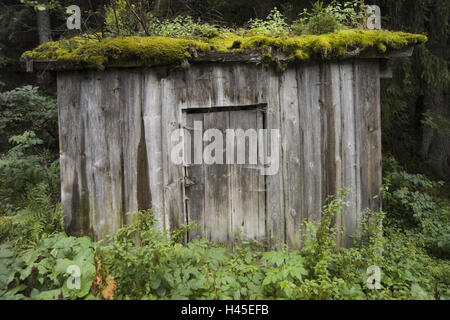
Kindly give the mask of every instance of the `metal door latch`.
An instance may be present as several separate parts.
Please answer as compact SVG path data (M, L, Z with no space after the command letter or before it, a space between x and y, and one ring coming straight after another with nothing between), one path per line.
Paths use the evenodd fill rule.
M197 184L196 178L195 177L191 177L185 176L184 179L184 185L187 187L189 187L193 185Z

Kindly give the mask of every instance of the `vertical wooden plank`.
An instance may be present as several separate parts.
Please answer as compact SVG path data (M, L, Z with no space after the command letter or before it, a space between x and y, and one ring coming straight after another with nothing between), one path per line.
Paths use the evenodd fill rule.
M89 214L90 228L95 240L101 239L104 235L105 221L102 216L102 210L108 205L102 186L106 183L107 157L105 150L104 123L102 118L101 103L101 78L94 71L87 74L88 79L84 80L81 86L81 102L84 109L82 113L86 138L85 158L87 185L89 192L90 211Z
M320 77L320 69L319 65L314 65L309 69L310 100L309 105L312 124L311 148L312 152L310 160L312 161L308 165L310 172L307 174L313 176L313 190L313 206L311 212L310 219L313 221L319 221L321 218L321 213L323 204L322 183L323 168L322 167L323 163L322 148L321 150L322 140L322 131L323 121L322 117L323 113L320 101L320 92L322 84Z
M323 178L323 203L330 196L336 196L343 186L342 149L342 133L341 114L340 91L340 76L339 65L335 63L321 65L321 81L322 85L321 98L321 104L323 109L322 122L323 137L322 142ZM341 231L343 227L343 212L335 214L334 225L338 231L336 238L336 242L339 248L343 246L343 235Z
M191 148L191 159L188 159L190 163L186 169L187 177L192 184L185 187L186 188L187 208L187 214L188 222L195 222L198 228L199 229L189 232L189 241L206 235L205 216L210 213L205 211L205 198L206 194L205 187L204 164L200 163L196 164L194 160L194 138L196 133L203 137L203 130L194 131L194 122L200 122L203 128L203 114L199 113L200 114L186 114L186 126L189 131L191 136L190 145L185 145Z
M259 162L263 159L258 158L257 182L258 190L258 216L257 221L258 225L258 229L256 237L256 240L261 241L267 240L267 232L266 223L267 219L266 202L266 196L267 192L266 183L266 177L263 171L261 171L264 163ZM265 116L263 111L258 111L256 121L258 129L266 129L265 127L264 118ZM263 135L263 139L262 146L258 141L258 154L263 151L263 155L266 155L267 149L266 142ZM258 137L261 139L261 136Z
M120 125L121 119L119 118L121 106L119 93L120 89L119 75L117 71L107 71L102 74L101 84L102 88L101 104L100 107L102 111L101 116L104 121L104 141L106 156L106 174L103 187L105 191L105 198L104 211L99 213L104 217L106 225L106 229L105 233L112 234L116 232L122 225L123 203L122 201L123 197L121 167L120 161L121 157L121 138Z
M333 134L335 130L333 127L334 123L332 122L334 110L332 103L330 100L330 84L331 80L330 67L329 63L322 63L319 65L320 69L320 98L319 103L321 111L321 138L322 172L322 203L326 203L328 196L336 194L335 185L332 175L335 171L335 164L334 159L332 159L335 147L333 144Z
M350 247L353 241L351 237L355 232L357 227L357 180L356 176L357 172L356 149L356 140L354 90L354 79L353 64L349 62L341 63L340 70L341 92L342 128L342 135L344 172L344 187L350 190L347 199L347 205L344 211L345 241L345 246Z
M310 89L308 85L310 74L310 70L305 66L298 66L298 77L299 115L300 127L299 142L302 146L302 155L300 168L301 172L301 177L304 177L302 181L299 197L302 199L301 203L302 207L301 212L305 221L310 220L312 202L313 200L311 196L312 189L311 176L309 176L308 168L311 161L310 156L312 152L311 147L312 128L311 115L308 107L310 99Z
M164 206L164 192L163 175L162 152L162 133L161 84L156 72L152 70L145 72L143 96L143 118L147 150L148 160L149 184L153 210L153 214L156 220L156 226L163 230L165 229Z
M367 185L368 181L362 179L366 174L368 162L369 154L368 155L367 135L364 122L366 110L365 101L367 94L367 77L364 73L367 69L365 63L364 65L357 61L354 61L354 91L355 119L354 117L355 125L355 139L357 166L358 170L356 171L357 185L356 195L357 203L361 200L361 196L367 195L368 186ZM358 210L356 218L358 223L363 212L367 207L368 201L363 200L361 204L362 206L358 206ZM362 209L364 205L366 208Z
M211 79L212 83L211 85L212 91L212 106L223 106L232 105L232 94L230 97L230 87L232 83L231 74L233 68L229 65L215 65L212 69Z
M192 108L211 107L212 105L213 94L212 81L212 69L210 66L200 65L193 65L186 74L186 83L187 87L185 107ZM175 74L170 75L170 79L175 80ZM176 74L179 76L179 73Z
M256 104L258 101L258 95L259 97L257 81L258 70L255 66L238 64L233 64L233 80L232 84L234 88L234 94L233 98L234 102L234 105L247 105Z
M120 82L121 90L120 94L121 100L121 116L122 123L121 127L122 143L122 157L123 191L124 196L123 203L124 209L123 223L128 225L132 223L133 215L139 210L138 193L138 181L146 172L138 172L138 168L139 146L142 145L142 120L141 116L142 112L142 77L141 73L135 72L128 70L120 70Z
M367 108L372 111L367 113L366 127L369 132L368 144L371 146L370 153L372 155L369 160L368 171L368 175L370 183L369 196L368 195L369 203L368 207L375 212L382 210L382 194L381 190L382 186L382 141L381 108L381 101L380 66L378 62L371 62L368 74L369 77L368 81L370 90L368 89Z
M78 182L75 180L77 176L76 169L76 159L74 159L74 153L76 146L73 140L78 132L76 132L77 118L72 118L73 124L72 126L67 125L70 118L75 114L74 110L79 103L80 87L80 82L75 80L75 73L57 73L57 89L59 94L57 98L58 106L59 138L60 162L61 190L61 201L64 214L64 224L67 232L77 232L74 230L82 227L75 228L75 223L81 219L72 220L76 214L75 210L74 202L79 202L79 195L77 194Z
M321 121L321 109L319 101L320 97L320 68L316 65L311 66L303 66L298 74L298 80L301 85L299 89L300 121L301 135L301 142L303 145L303 154L302 175L304 179L302 191L304 218L310 221L317 221L321 219L322 199L322 170L321 147L321 130L322 126Z
M172 163L170 156L171 150L174 145L171 140L171 135L173 131L180 128L181 122L181 113L175 81L177 74L175 74L169 78L162 79L161 89L162 105L162 156L164 187L164 204L165 228L168 230L175 230L185 223L184 214L183 192L182 188L183 184L183 166Z
M343 127L342 122L341 90L340 75L340 68L338 63L332 63L329 67L329 74L327 77L327 81L329 81L327 97L325 104L328 110L329 128L328 139L330 151L329 152L329 187L328 189L330 194L336 195L344 186L343 177L343 163L342 154L343 150L342 139L343 139L342 132ZM344 219L342 211L341 213L336 214L334 222L335 227L338 231L336 241L338 247L344 247L344 239L343 234L341 231L344 226L343 223Z
M260 208L260 203L259 194L264 191L264 186L260 184L260 171L258 165L250 163L251 148L250 150L251 137L247 137L245 143L245 164L238 164L230 165L230 183L232 222L232 233L241 232L242 237L247 239L258 240L264 238L264 230L259 230L260 218L264 211L264 207ZM258 119L262 120L258 115L259 111L234 111L229 113L230 121L230 129L241 129L250 134L253 130L256 140L252 142L256 143L255 148L257 148L257 143L258 129L262 129L262 122L258 123ZM236 138L235 147L238 140ZM237 155L237 149L234 154Z
M267 235L269 239L270 248L275 248L284 243L285 241L284 201L283 193L284 191L282 177L282 148L280 142L278 149L280 167L277 174L266 176L266 186L267 190L266 195ZM277 73L271 68L267 70L264 85L264 95L267 100L267 129L269 133L273 130L281 130L281 115L280 92L280 80ZM266 144L268 150L273 149L268 140Z
M285 196L285 208L284 212L286 227L286 240L288 245L292 248L300 248L301 244L301 240L299 230L304 219L302 207L303 198L302 197L302 167L303 145L301 140L300 127L300 108L298 98L299 98L297 72L296 68L290 68L281 75L280 102L282 109L282 135L283 157L283 177L285 189L284 198Z
M362 203L362 192L366 190L367 181L362 180L364 168L367 167L367 161L366 159L367 155L362 154L366 148L365 143L366 137L363 120L364 116L364 101L366 93L361 90L367 90L364 81L365 76L361 74L361 66L359 62L355 60L353 63L353 74L354 104L355 138L356 166L356 174L355 205L356 209L355 211L353 236L355 236L363 214Z
M334 124L331 120L333 115L333 108L329 108L328 98L330 79L330 73L329 64L325 63L321 63L318 67L320 68L320 94L319 103L321 114L321 149L322 185L322 203L325 204L329 196L335 194L335 186L330 175L336 170L334 169L335 163L330 158L334 147L330 140L332 140L332 133L334 132L334 128L330 127Z
M204 210L206 214L205 219L205 228L208 239L219 242L225 243L230 241L231 230L229 230L230 204L230 172L229 165L225 164L212 164L210 165L204 164L205 190L205 199ZM229 125L229 112L204 113L204 131L211 129L216 129L225 131ZM223 150L225 160L225 147Z
M381 128L380 105L380 100L379 67L377 62L356 61L355 64L355 108L357 108L356 114L358 151L360 183L360 215L364 215L368 210L377 211L381 208L380 191L382 181L381 164L382 160L381 155ZM361 218L362 217L358 217L358 222Z
M68 73L58 73L58 96L59 118L60 156L61 184L61 198L64 215L64 219L66 231L72 235L78 236L90 234L89 219L89 202L85 176L85 168L82 164L85 158L84 129L81 116L82 112L81 107L81 83L83 79L79 73L73 72Z

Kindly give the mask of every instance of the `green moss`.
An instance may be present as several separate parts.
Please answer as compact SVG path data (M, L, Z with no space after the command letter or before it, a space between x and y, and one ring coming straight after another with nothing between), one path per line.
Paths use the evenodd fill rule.
M262 54L261 58L264 63L269 64L273 62L274 62L274 60L272 54L269 52L266 52L262 53Z
M68 40L64 40L57 42L52 42L44 44L32 51L25 52L22 57L26 59L43 60L55 60L61 63L68 63L75 67L84 68L94 67L102 69L109 64L114 64L121 65L131 61L135 61L147 66L172 64L191 57L191 50L202 51L208 52L211 47L207 44L199 41L161 37L120 37L118 38L107 38L100 40L78 38L75 40L79 45L72 48L68 46Z
M286 38L273 38L262 36L249 37L242 40L241 49L246 50L257 49L262 47L269 46L275 47L293 55L298 59L303 61L308 60L314 57L321 59L332 59L344 57L347 54L358 49L361 53L365 50L373 48L381 53L385 53L391 50L397 50L418 44L423 43L427 41L427 37L423 35L417 35L400 32L394 32L374 30L361 30L352 29L340 31L335 33L320 35L309 35Z
M426 42L427 36L398 32L393 32L377 30L363 30L351 29L328 34L287 37L270 37L261 35L251 36L241 36L231 33L227 33L217 37L201 41L164 37L131 37L105 38L100 40L78 37L44 44L33 50L23 54L23 59L44 60L55 60L59 63L67 63L73 68L88 68L93 67L101 69L108 65L119 66L127 66L131 62L146 66L165 65L177 64L186 59L192 59L195 53L206 53L212 50L219 52L233 52L237 54L255 51L260 52L264 62L272 62L277 60L271 53L273 48L289 57L284 61L306 61L312 59L337 59L356 52L362 53L371 48L382 54Z
M208 43L214 47L216 51L221 52L227 52L235 47L235 42L239 42L241 38L237 35L233 33L226 33L208 40Z

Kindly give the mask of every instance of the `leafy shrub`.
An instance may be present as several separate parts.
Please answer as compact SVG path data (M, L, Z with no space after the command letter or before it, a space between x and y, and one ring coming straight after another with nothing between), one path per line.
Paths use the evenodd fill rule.
M449 299L448 293L450 288L450 283L448 275L450 274L450 265L448 261L444 261L430 257L417 241L401 232L389 228L385 228L386 241L384 245L384 258L379 265L383 272L382 277L382 284L384 288L381 292L373 292L374 296L380 299Z
M40 299L73 299L93 297L90 292L96 273L94 262L94 256L95 250L94 245L88 237L79 238L69 237L62 232L41 241L37 247L22 252L16 256L9 244L0 245L0 298L14 298L21 299L25 298ZM69 289L67 283L70 275L68 271L68 266L78 266L81 272L80 289Z
M14 136L9 139L9 143L16 144L4 154L0 156L0 197L1 201L0 210L0 215L11 215L15 213L26 206L28 202L27 192L39 184L45 184L52 199L55 203L59 198L59 160L54 160L55 156L51 152L46 149L42 149L43 141L37 137L33 131L25 131L23 135Z
M18 249L29 248L34 246L39 243L42 239L59 232L63 231L63 216L62 209L60 204L53 204L48 194L47 184L39 184L27 192L27 204L25 208L21 209L14 215L0 217L0 242L11 242Z
M262 260L265 265L264 270L264 279L262 283L264 290L265 296L270 297L275 297L285 299L292 299L294 295L294 291L301 285L308 274L308 272L305 268L304 264L305 258L297 251L293 251L289 252L286 247L280 251L273 251L262 254Z
M0 148L2 152L0 156L0 241L12 241L15 247L22 248L31 246L39 242L42 238L62 230L62 213L59 204L59 163L57 150L54 145L57 144L57 108L55 99L40 95L36 87L27 86L0 94L0 132L9 139L0 142Z
M247 250L239 250L232 254L225 249L204 239L191 242L184 246L176 241L176 235L169 236L154 227L150 212L146 211L137 214L135 224L120 230L114 238L113 242L100 250L100 258L104 264L108 266L111 274L118 282L115 294L116 298L137 299L193 299L210 298L214 299L251 298L260 298L260 283L262 279L262 274L254 260L254 254Z
M0 215L12 215L26 206L28 199L26 193L39 184L44 183L48 186L48 191L55 204L59 199L59 182L58 145L58 134L57 123L58 113L55 99L39 94L37 87L25 86L6 92L0 93L0 207Z
M346 2L342 4L334 0L331 4L325 7L322 1L318 1L314 3L311 12L309 12L305 9L293 23L292 29L294 33L299 35L304 34L322 34L335 32L344 28L364 28L366 19L368 18L367 11L367 6L361 1Z
M429 127L434 129L441 133L446 133L450 132L450 118L442 116L443 115L437 115L432 112L426 112L423 114L424 118L421 123Z
M58 112L56 99L40 94L37 87L29 86L25 86L9 91L0 93L0 152L4 152L8 150L10 146L9 139L13 136L21 135L26 131L32 131L40 138L44 147L51 150L57 150L58 146Z
M364 219L360 230L355 238L355 247L348 249L343 248L336 250L335 239L338 231L332 225L335 214L339 213L345 205L344 194L340 194L324 207L321 221L315 224L307 223L305 227L304 248L300 251L290 251L284 246L278 251L263 252L253 243L242 243L231 250L203 239L193 241L185 245L179 242L185 229L171 236L154 228L150 212L140 212L134 225L121 229L108 246L99 250L99 258L117 282L114 297L120 299L435 299L448 299L450 263L428 256L416 241L397 231L389 228L383 233L384 213L368 213ZM381 290L370 290L367 286L367 268L373 265L379 266L382 271Z
M57 144L57 107L54 99L40 95L35 87L27 86L0 94L0 130L5 136L9 133L9 139L1 144L1 149L5 151L0 156L0 241L11 241L16 248L28 248L35 245L42 239L56 232L62 232L62 211L59 203L59 166L58 153L53 150L53 144ZM46 138L46 144L41 137Z
M339 193L335 199L330 198L328 204L323 207L321 220L317 223L305 222L306 238L304 241L305 245L301 252L306 259L306 266L308 270L309 276L305 283L297 289L298 293L297 299L330 299L337 298L344 285L344 281L333 276L330 272L330 267L333 257L333 252L336 246L336 237L338 230L333 226L333 222L336 215L342 212L345 205L345 199L347 191Z
M421 241L430 250L438 255L450 257L450 203L446 200L438 198L439 190L442 186L444 182L435 182L421 174L409 174L402 169L393 158L385 159L384 167L386 171L384 180L385 188L383 196L387 212L390 213L388 222L389 226L396 227L402 226L411 237Z
M331 14L335 17L338 23L345 27L350 28L357 28L362 29L366 28L366 22L369 17L369 13L367 11L368 7L363 0L356 0L344 2L343 4L337 1L338 0L333 0L327 8Z
M248 24L249 28L247 34L250 35L281 36L285 36L289 33L288 25L284 16L280 13L276 7L269 13L266 19L251 19Z
M18 294L18 292L27 288L24 285L13 288L10 287L10 285L14 280L17 269L20 268L20 263L16 260L15 253L10 243L4 243L0 245L0 299L18 299L26 297L22 294Z
M207 38L211 38L219 35L219 27L205 23L197 23L193 21L192 17L188 16L178 16L171 20L155 21L152 27L152 33L153 35L170 37L193 38L203 37Z
M219 27L206 23L195 22L191 16L178 16L172 19L168 19L162 20L155 16L150 12L141 13L138 20L136 15L131 12L127 5L126 1L122 0L116 0L115 5L106 7L105 22L110 35L142 35L159 36L182 38L192 39L205 37L210 38L220 35ZM146 26L144 31L143 23Z
M320 34L331 33L336 31L342 28L342 27L338 21L337 17L328 9L330 7L324 8L322 3L317 1L314 5L307 24L307 29L310 34Z

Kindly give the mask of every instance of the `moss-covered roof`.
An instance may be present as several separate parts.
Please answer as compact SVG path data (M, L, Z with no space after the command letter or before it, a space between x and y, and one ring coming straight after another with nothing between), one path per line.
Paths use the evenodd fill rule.
M111 67L176 65L197 60L220 60L220 57L240 57L242 61L254 57L256 61L271 62L281 62L342 59L351 57L375 55L382 57L427 41L427 36L400 32L393 32L381 30L361 30L351 29L323 35L308 35L282 38L256 35L243 37L235 34L229 33L210 39L196 40L162 37L125 37L96 39L79 37L46 43L31 51L24 52L22 58L27 61L39 61L52 62L54 70L96 69Z

